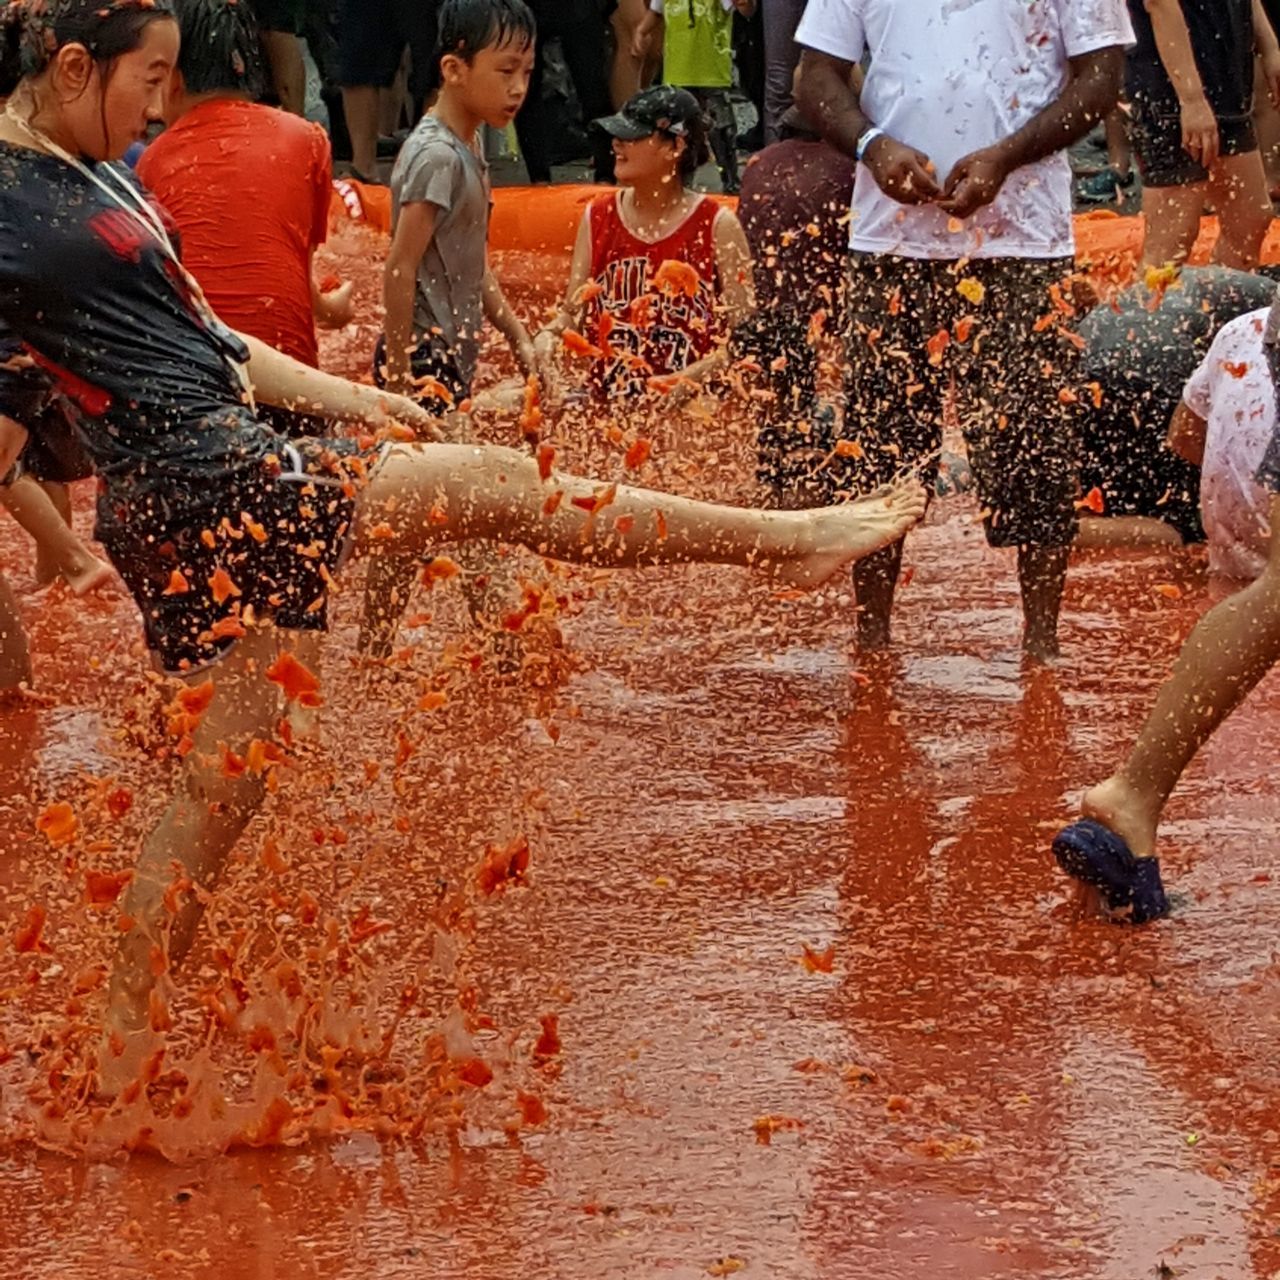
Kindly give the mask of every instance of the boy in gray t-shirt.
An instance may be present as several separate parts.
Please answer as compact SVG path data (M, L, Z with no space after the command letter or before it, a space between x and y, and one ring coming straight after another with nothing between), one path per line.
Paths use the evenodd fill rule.
M487 264L490 188L479 136L482 124L506 129L524 101L534 63L536 31L535 19L523 0L446 0L439 17L442 87L436 104L407 140L392 175L394 230L384 276L385 330L374 361L378 384L444 411L468 398L475 375L483 321L486 317L505 336L525 374L536 372L536 355L529 334L508 303ZM418 566L402 564L388 547L389 554L369 565L360 648L374 656L389 656ZM519 668L518 638L503 630L499 620L509 607L509 582L491 561L469 551L464 586L473 616L490 635L501 668Z
M506 338L526 375L536 371L536 359L529 333L511 309L488 266L487 251L490 187L479 135L482 124L505 129L524 100L533 64L535 32L531 13L520 0L449 0L440 15L441 90L437 103L406 141L391 177L395 229L384 275L385 333L376 358L377 376L388 388L428 400L446 398L456 402L468 396L476 370L483 321L487 317Z

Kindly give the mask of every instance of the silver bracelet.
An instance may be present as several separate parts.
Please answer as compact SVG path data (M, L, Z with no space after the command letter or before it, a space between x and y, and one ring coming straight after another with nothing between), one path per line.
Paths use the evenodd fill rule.
M877 126L871 126L858 139L855 150L856 160L862 163L866 151L875 140L886 135L884 130Z

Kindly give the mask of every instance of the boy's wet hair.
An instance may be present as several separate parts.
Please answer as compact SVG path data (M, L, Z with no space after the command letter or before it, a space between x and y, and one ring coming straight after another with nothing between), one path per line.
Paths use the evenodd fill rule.
M536 40L537 26L533 13L524 0L446 0L439 13L437 61L446 56L456 56L469 64L482 49L512 43L517 44L522 50L533 46Z
M243 93L255 100L266 90L267 79L259 26L251 6L242 0L171 0L180 24L181 44L178 65L188 94Z
M42 73L59 50L70 44L82 44L98 63L107 65L140 47L146 29L157 20L170 20L174 17L171 0L0 0L0 94L11 92L21 77Z

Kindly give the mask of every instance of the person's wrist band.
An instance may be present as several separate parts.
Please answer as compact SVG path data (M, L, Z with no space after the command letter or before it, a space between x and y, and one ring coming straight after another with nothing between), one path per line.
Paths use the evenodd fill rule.
M885 131L881 128L874 126L865 131L857 140L856 149L856 160L862 163L866 151L875 140L885 135Z

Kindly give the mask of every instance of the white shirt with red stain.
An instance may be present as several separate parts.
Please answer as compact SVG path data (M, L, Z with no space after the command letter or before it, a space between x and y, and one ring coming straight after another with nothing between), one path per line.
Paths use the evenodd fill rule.
M1201 480L1201 514L1208 540L1211 571L1239 580L1251 580L1261 574L1267 562L1270 535L1269 511L1273 495L1254 479L1278 424L1276 396L1263 344L1268 308L1238 317L1220 329L1210 350L1184 390L1184 403L1208 424Z
M865 115L895 139L929 156L941 187L959 158L1007 139L1060 97L1069 80L1069 60L1110 46L1128 47L1134 40L1125 0L810 0L796 35L799 44L854 64L872 58L860 101ZM1071 171L1065 151L1014 171L993 203L961 223L936 205L904 206L883 193L866 167L859 165L852 208L851 245L854 250L919 258L1005 257L1056 258L1073 254Z

